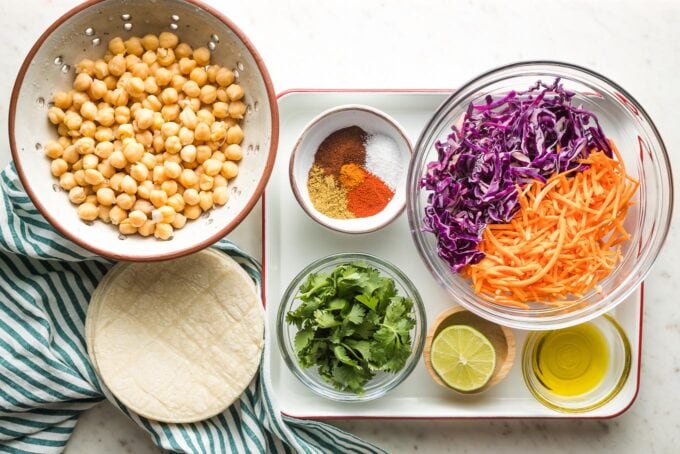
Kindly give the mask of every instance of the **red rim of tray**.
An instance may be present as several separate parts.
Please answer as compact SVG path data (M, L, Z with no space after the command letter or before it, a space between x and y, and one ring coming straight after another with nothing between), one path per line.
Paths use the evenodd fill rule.
M628 411L636 400L639 393L641 372L644 298L644 282L639 288L640 307L639 328L638 337L637 368L635 380L635 390L631 399L622 409L613 414L601 416L570 416L564 415L527 417L515 416L439 417L407 416L371 416L341 415L337 416L311 415L299 416L281 411L282 415L300 419L323 420L500 420L563 419L570 420L575 419L580 420L587 419L594 420L613 419ZM347 88L343 89L321 88L291 88L278 93L276 97L278 102L287 95L297 93L451 93L455 89L395 89ZM263 303L266 308L266 240L265 235L266 219L264 215L266 210L266 190L262 195L262 222L261 226L262 250L261 262L262 266L262 297Z

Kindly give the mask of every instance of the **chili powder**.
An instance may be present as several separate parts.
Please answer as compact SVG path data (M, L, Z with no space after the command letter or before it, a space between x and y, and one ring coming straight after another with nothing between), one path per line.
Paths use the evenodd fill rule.
M392 198L394 194L390 188L379 178L368 172L362 183L347 193L348 200L347 209L357 217L367 217L372 216L382 211Z

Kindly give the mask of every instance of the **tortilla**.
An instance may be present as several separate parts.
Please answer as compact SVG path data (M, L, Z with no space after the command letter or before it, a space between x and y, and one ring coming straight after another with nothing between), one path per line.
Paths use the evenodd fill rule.
M99 376L114 396L130 409L143 417L169 423L187 423L206 419L227 409L246 389L256 374L261 357L264 325L263 308L252 280L231 257L213 250L207 250L186 257L158 263L120 263L110 270L92 295L86 321L86 338L89 355Z

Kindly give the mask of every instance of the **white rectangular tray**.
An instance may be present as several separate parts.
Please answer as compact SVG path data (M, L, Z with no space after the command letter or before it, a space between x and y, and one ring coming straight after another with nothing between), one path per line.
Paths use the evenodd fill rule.
M375 90L347 91L341 90L292 90L279 95L280 121L280 141L275 166L265 193L263 224L263 263L265 271L265 296L267 308L267 324L271 334L276 332L276 313L282 293L295 275L304 267L316 259L338 252L366 252L391 261L408 275L419 290L426 306L428 321L454 303L452 297L440 287L424 266L413 244L405 213L386 228L370 234L358 235L341 234L322 227L306 215L296 202L289 184L288 164L293 145L306 123L324 110L342 104L355 103L369 105L384 111L395 118L403 127L415 143L422 129L436 108L451 92L443 91L397 90L393 91ZM504 381L487 392L477 396L461 396L446 390L433 382L421 361L411 375L397 388L382 398L364 403L339 403L322 398L309 390L293 376L281 358L275 335L269 336L272 384L283 413L294 417L319 419L364 418L604 418L617 416L628 409L636 397L639 385L640 348L642 320L642 289L614 310L613 314L625 330L631 343L633 361L629 378L619 395L604 406L587 413L568 415L548 409L534 399L525 386L519 363L526 332L515 331L518 353L512 370Z

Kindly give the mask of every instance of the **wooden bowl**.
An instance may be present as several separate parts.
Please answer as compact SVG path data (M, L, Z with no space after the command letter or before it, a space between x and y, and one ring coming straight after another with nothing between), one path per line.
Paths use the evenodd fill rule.
M454 306L440 313L431 326L426 339L423 356L427 370L435 382L451 390L465 394L472 394L481 392L486 390L503 380L511 369L514 362L516 349L515 340L511 330L506 327L495 324L480 317L460 306ZM454 389L444 383L434 369L431 363L431 347L436 336L444 329L453 325L467 325L477 330L489 339L496 352L496 367L490 380L480 389L470 392L462 392Z

